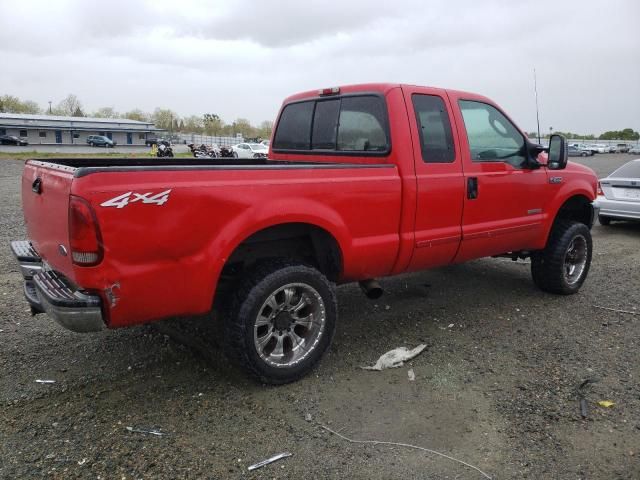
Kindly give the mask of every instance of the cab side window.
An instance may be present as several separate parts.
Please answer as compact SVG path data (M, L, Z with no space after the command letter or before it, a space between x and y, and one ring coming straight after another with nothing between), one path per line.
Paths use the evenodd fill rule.
M426 163L452 163L455 159L455 153L451 126L449 118L444 102L441 97L433 95L413 94L412 101L416 117L416 121L418 126L423 160Z
M523 136L516 128L501 112L491 105L475 101L460 100L459 104L463 117L471 154L471 161L476 162L503 162L508 163L517 168L523 167L527 160L527 154L525 140Z

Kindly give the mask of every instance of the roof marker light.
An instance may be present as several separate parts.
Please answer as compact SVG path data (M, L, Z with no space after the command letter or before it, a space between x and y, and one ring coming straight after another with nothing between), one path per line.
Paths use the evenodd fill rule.
M334 87L330 88L319 89L318 93L319 96L323 96L336 95L340 93L340 88L338 87Z

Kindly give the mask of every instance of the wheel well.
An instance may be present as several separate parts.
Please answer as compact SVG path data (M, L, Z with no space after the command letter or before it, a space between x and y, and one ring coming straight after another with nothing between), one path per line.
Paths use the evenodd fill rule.
M302 223L290 223L272 226L255 233L238 245L227 261L222 273L221 280L237 278L243 270L249 268L258 261L263 259L280 257L298 260L316 267L331 281L336 281L342 270L342 256L340 248L334 237L327 231L314 225Z
M573 220L584 224L591 228L593 221L593 209L591 201L586 197L582 195L575 195L567 200L558 211L555 221L562 220Z

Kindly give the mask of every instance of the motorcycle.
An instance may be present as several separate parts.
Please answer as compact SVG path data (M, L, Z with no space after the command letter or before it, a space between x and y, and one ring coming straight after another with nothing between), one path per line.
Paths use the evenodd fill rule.
M227 147L220 147L220 156L226 158L232 158L236 156L231 148Z
M157 157L174 157L174 154L171 145L171 143L163 140L163 141L158 142L157 153Z
M195 158L214 158L218 157L218 153L214 147L209 147L206 145L202 144L196 147L194 144L189 144L188 146L190 150Z

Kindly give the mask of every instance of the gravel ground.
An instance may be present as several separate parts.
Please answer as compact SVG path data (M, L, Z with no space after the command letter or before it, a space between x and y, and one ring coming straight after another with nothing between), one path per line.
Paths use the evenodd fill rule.
M351 444L320 428L323 424L352 438L404 442L434 449L473 464L493 478L564 479L640 479L640 398L638 354L640 343L640 225L621 223L593 228L595 254L589 278L578 295L563 297L544 294L533 287L527 262L491 259L382 280L387 295L375 302L366 299L354 285L338 287L340 318L333 348L313 374L294 384L274 388L253 383L228 364L216 346L210 320L201 319L82 335L63 330L43 315L31 318L21 292L21 279L6 242L24 237L18 182L23 162L6 160L0 164L0 286L0 478L244 478L481 479L481 473L441 457L395 446ZM391 348L427 343L427 350L405 367L376 373L359 369ZM603 155L581 160L603 176L631 158L627 155ZM293 456L252 473L246 466L284 450ZM580 417L579 395L586 397L589 411L586 421ZM126 427L160 430L163 436L129 432ZM593 305L637 311L638 316L597 309ZM616 402L612 408L599 407L600 399ZM53 384L35 383L36 378L56 380ZM408 381L408 368L414 369L416 381Z

